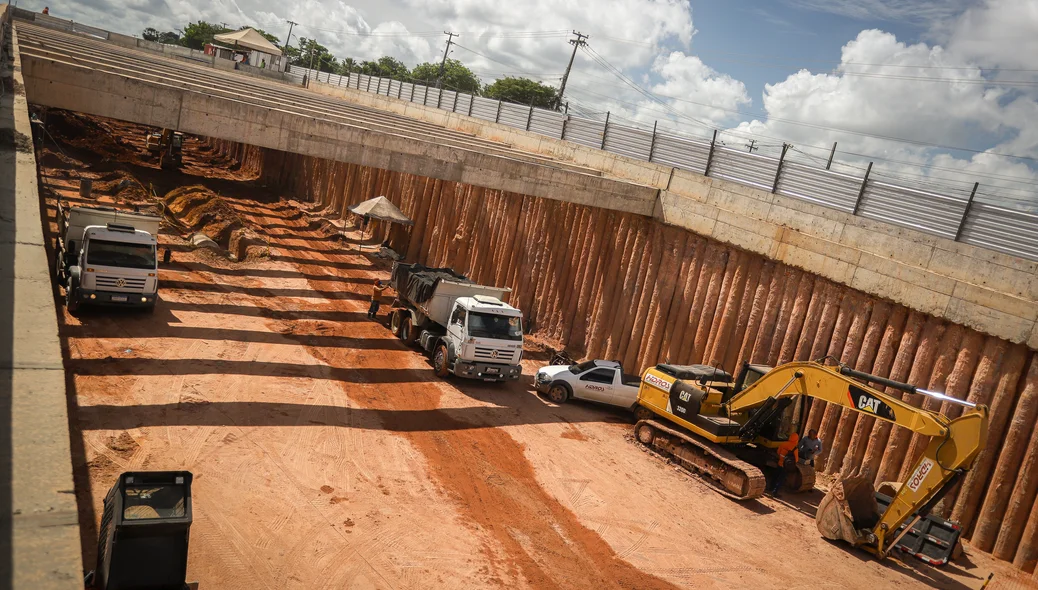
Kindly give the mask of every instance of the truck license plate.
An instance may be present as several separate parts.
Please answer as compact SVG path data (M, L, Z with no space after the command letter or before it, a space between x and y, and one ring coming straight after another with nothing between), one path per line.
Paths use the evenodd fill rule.
M497 368L487 368L486 372L490 374L495 374L499 373L499 369Z
M127 296L123 295L115 295L111 296L111 301L116 302L126 302L127 300Z

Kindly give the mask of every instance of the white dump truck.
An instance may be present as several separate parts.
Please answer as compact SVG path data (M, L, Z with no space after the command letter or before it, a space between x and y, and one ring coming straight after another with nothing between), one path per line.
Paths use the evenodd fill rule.
M395 263L391 283L397 295L390 316L391 330L403 341L412 345L416 343L431 357L437 375L444 377L449 375L491 381L517 380L520 376L523 347L522 312L504 301L511 289L479 285L448 268L430 268L415 264Z
M59 231L55 246L57 254L56 269L58 282L65 290L66 308L74 313L82 304L136 307L153 311L158 295L157 240L160 217L104 207L74 207L58 202Z

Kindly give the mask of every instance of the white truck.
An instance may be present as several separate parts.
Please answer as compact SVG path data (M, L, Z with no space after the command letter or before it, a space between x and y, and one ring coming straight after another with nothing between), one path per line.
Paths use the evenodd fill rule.
M59 231L55 246L57 254L56 269L58 283L65 289L66 308L73 314L83 304L135 307L153 311L158 296L157 237L160 221L159 217L105 207L74 207L58 202Z
M436 374L442 378L451 375L488 381L518 380L521 374L520 362L523 352L522 312L503 301L511 289L478 285L448 268L430 268L415 264L395 263L391 283L397 295L390 313L390 323L393 333L407 344L417 344L431 356Z
M550 365L539 370L535 376L534 385L537 390L548 395L552 402L561 404L572 398L580 399L627 408L635 408L641 379L635 375L628 375L624 373L621 363L617 361L590 360L578 364L568 365Z

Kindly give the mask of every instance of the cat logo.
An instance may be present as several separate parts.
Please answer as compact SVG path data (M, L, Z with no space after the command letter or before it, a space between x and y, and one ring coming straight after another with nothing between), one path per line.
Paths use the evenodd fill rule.
M876 415L879 404L881 403L878 399L870 398L867 396L863 395L858 397L858 408L867 411Z
M679 399L683 402L689 402L691 398L691 396L689 392L685 391L681 391L680 393L679 391Z
M848 391L849 400L851 406L859 410L876 416L883 419L894 421L895 419L893 409L886 403L869 392L858 387L851 385Z

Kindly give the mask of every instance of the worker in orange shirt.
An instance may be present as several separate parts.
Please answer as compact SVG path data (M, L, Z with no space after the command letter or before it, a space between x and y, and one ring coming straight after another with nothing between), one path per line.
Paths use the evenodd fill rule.
M795 464L799 459L798 447L799 439L799 435L793 432L788 440L780 444L776 450L778 461L778 467L774 472L772 484L768 492L770 496L777 496L781 486L785 483L787 464L795 469Z
M380 280L376 279L374 282L372 292L371 304L368 311L368 318L375 319L377 318L377 314L381 303L382 294L386 287Z

